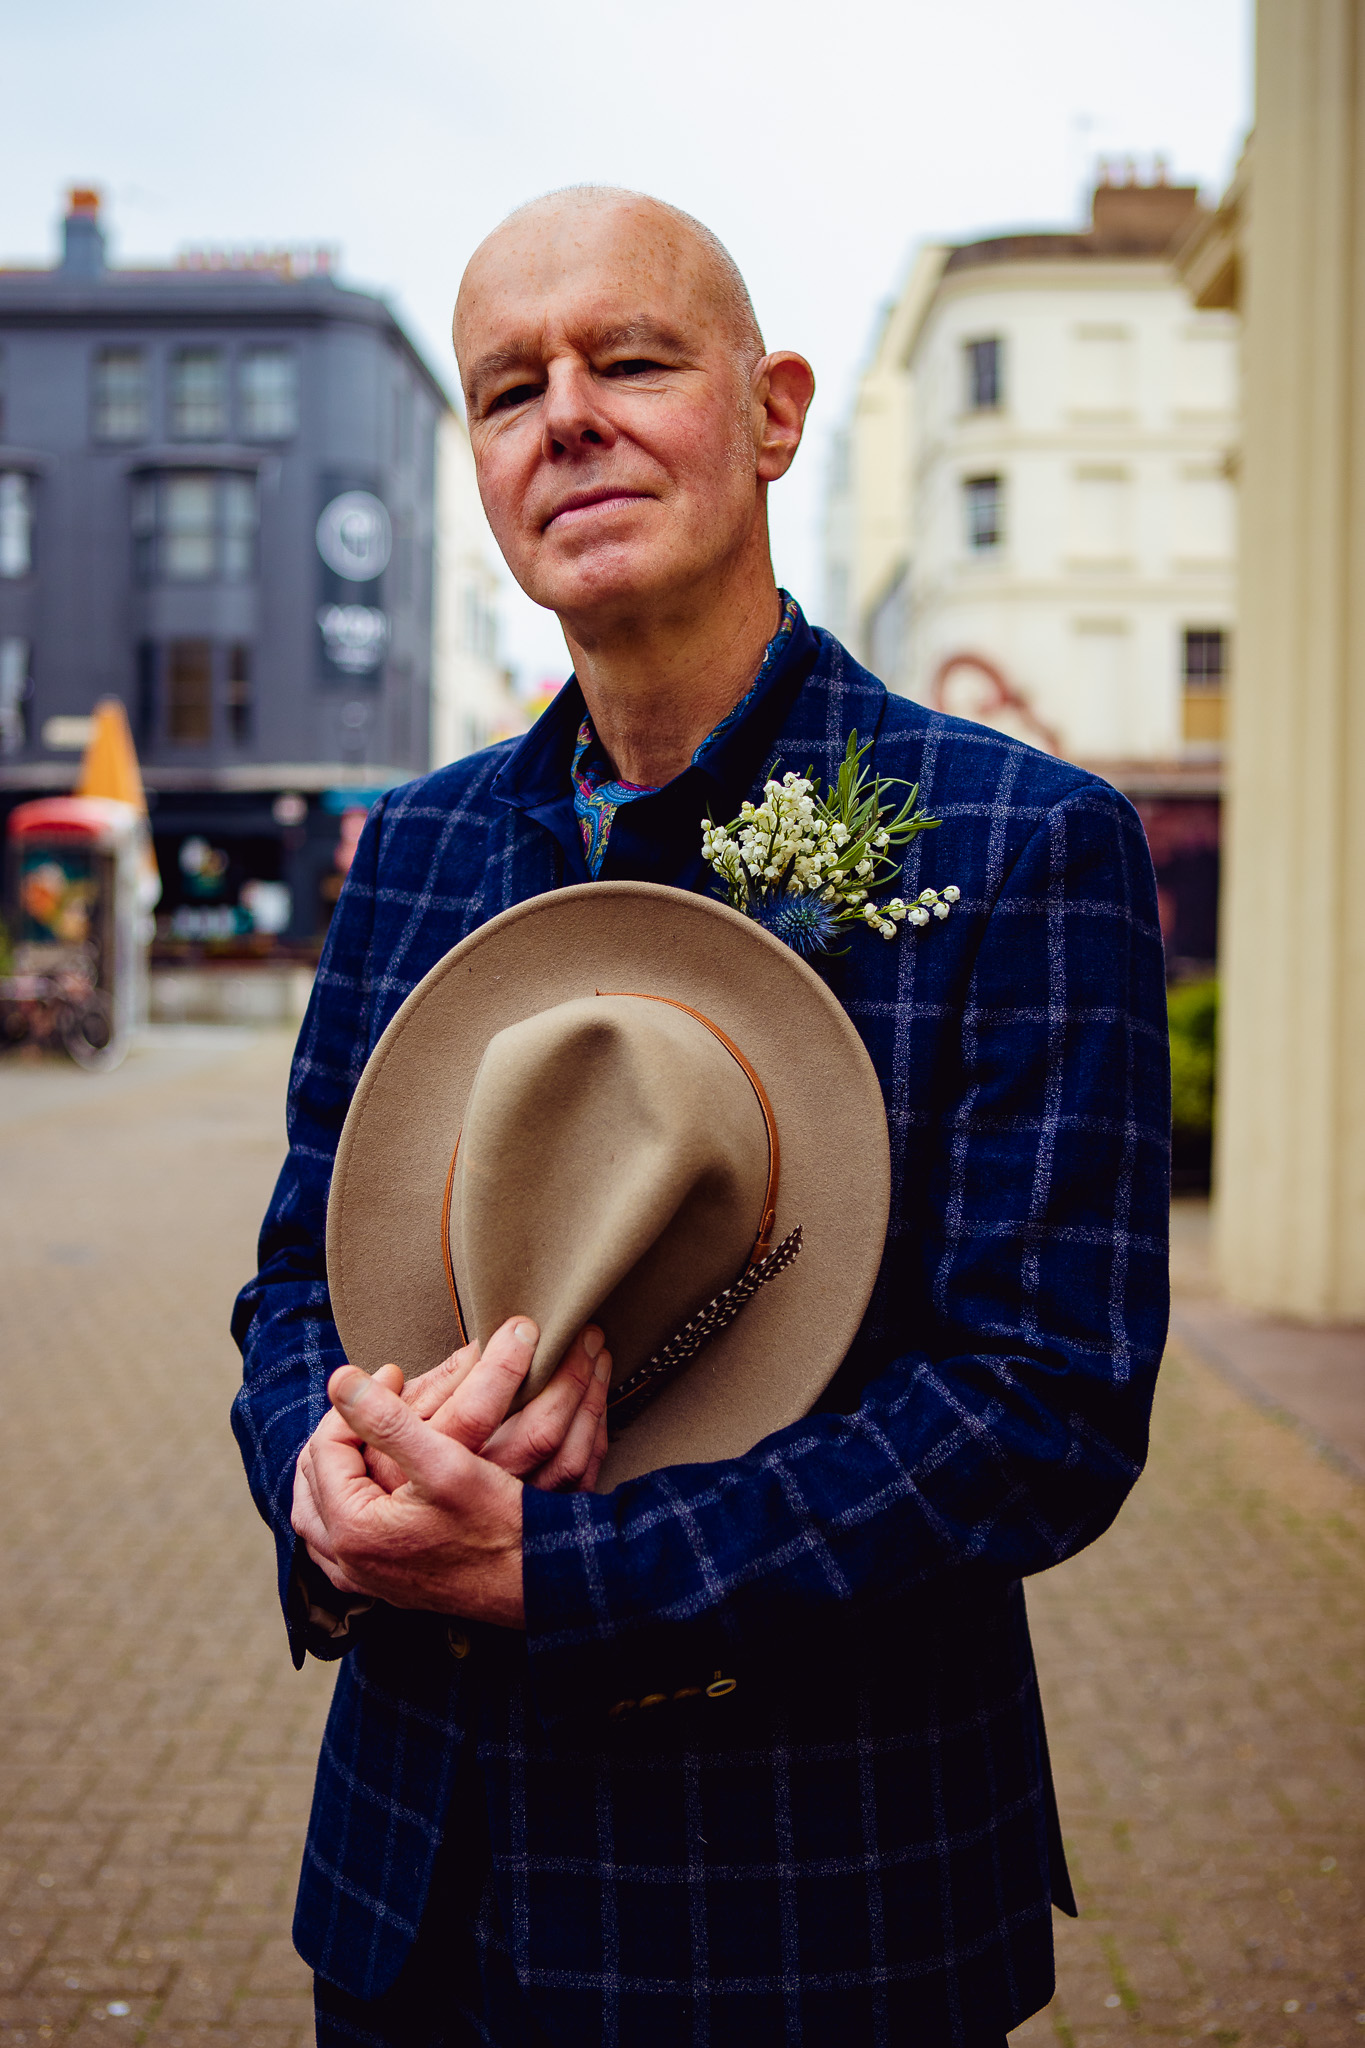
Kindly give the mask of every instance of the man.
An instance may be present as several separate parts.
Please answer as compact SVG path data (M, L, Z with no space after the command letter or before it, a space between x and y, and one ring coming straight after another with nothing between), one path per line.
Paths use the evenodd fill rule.
M1167 1094L1162 965L1151 865L1132 809L1097 779L990 732L891 697L774 587L765 495L794 459L814 380L799 356L764 351L741 280L715 238L677 211L629 194L581 189L524 208L477 250L459 292L454 335L482 494L497 540L523 589L560 616L575 675L532 732L389 794L371 813L324 953L291 1084L290 1151L235 1324L247 1368L234 1419L258 1504L275 1531L292 1648L342 1656L305 1855L295 1939L317 1972L319 2041L384 2043L871 2044L985 2048L1051 1996L1051 1904L1071 1910L1019 1581L1075 1552L1107 1527L1140 1470L1166 1311ZM881 1075L892 1137L892 1214L878 1290L852 1351L818 1411L730 1464L671 1468L603 1496L587 1491L601 1455L600 1331L587 1330L539 1401L503 1421L537 1332L523 1321L410 1388L345 1367L328 1307L322 1235L339 1126L367 1054L409 990L459 939L511 904L566 883L621 876L705 889L698 820L733 817L776 762L831 778L855 728L879 773L917 783L942 828L911 843L902 891L960 883L953 919L890 945L863 931L825 971ZM643 1710L698 1672L717 1674L714 1696Z

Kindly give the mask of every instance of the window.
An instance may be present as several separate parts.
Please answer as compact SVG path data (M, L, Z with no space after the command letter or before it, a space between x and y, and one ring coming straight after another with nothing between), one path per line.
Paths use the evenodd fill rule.
M258 439L284 439L294 435L298 426L297 361L291 349L260 348L246 351L239 361L238 376L239 430L244 437Z
M162 523L159 564L164 580L206 580L213 577L217 559L215 505L217 478L204 475L187 475L165 479L162 488Z
M244 745L250 740L252 728L251 651L247 645L233 644L228 651L226 697L225 701L229 736L235 745Z
M1225 681L1227 660L1227 635L1223 629L1186 629L1183 636L1183 679L1186 690L1222 690Z
M133 525L138 573L142 581L247 581L253 574L257 517L255 478L237 472L185 471L142 477L134 484Z
M218 495L221 524L221 560L224 581L247 581L252 572L257 515L255 478L229 472L218 479Z
M1003 404L1003 345L999 337L990 337L966 342L965 347L967 406L968 411L995 410Z
M170 643L167 654L167 736L170 741L190 745L208 745L212 736L212 647L207 640L178 640Z
M971 550L979 552L999 547L1003 539L1003 481L998 475L968 478L964 484L967 547Z
M1124 469L1110 466L1090 466L1076 470L1071 480L1069 553L1075 558L1092 563L1114 564L1126 560L1131 548L1132 493L1130 476Z
M1228 675L1229 636L1223 628L1187 628L1183 634L1182 669L1183 693L1183 734L1186 744L1215 746L1222 742L1224 696Z
M32 565L32 535L33 517L31 480L25 473L17 471L0 471L0 578L15 579L28 575Z
M29 646L25 640L15 637L0 637L0 755L12 755L23 747L25 736L25 721L22 707L28 691Z
M99 351L94 360L92 421L95 437L109 441L134 441L147 438L150 422L146 362L142 350L134 348L107 348Z
M206 440L220 437L227 431L227 393L222 352L215 349L185 349L172 357L170 388L170 422L172 435L178 438Z

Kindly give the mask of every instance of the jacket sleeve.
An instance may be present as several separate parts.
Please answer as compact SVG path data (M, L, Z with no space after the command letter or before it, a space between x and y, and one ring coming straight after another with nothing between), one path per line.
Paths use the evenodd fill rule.
M1108 1526L1144 1464L1151 1397L1166 1328L1169 1088L1162 953L1151 864L1138 818L1118 793L1092 781L1049 809L1025 843L993 901L960 906L982 924L960 1011L951 1021L927 1120L910 1126L892 1168L904 1187L882 1272L884 1345L855 1413L816 1412L732 1462L657 1471L603 1496L526 1494L524 1577L528 1640L539 1710L550 1721L576 1713L595 1688L594 1663L618 1672L632 1642L656 1655L669 1631L741 1646L777 1631L800 1640L834 1615L916 1594L950 1595L955 1574L1014 1580L1070 1557Z
M294 1472L300 1450L326 1410L326 1380L345 1359L330 1309L325 1262L326 1207L334 1157L344 1119L366 1057L371 991L371 955L383 802L381 798L366 822L335 911L295 1051L288 1095L288 1152L260 1233L257 1272L235 1303L231 1329L244 1358L244 1382L233 1404L232 1422L256 1506L276 1537L279 1591L296 1666L310 1647L325 1657L349 1647L349 1633L332 1636L318 1606L332 1590L303 1554L296 1569L295 1540L290 1521Z

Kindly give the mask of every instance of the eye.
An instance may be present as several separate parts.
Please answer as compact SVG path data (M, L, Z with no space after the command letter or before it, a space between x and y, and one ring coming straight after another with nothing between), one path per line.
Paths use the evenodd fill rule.
M666 366L652 359L638 358L611 363L604 368L602 375L617 379L658 373L663 370Z
M542 386L527 383L512 387L496 395L485 408L488 413L511 409L529 402L540 395Z

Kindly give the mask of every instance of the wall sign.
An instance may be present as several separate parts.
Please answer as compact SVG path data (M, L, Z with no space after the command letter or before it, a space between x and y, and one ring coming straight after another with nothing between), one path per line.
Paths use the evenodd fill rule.
M383 574L392 554L392 530L389 515L383 503L369 491L351 490L334 497L325 507L316 525L316 542L321 559L338 577L350 582L367 582Z
M320 608L317 617L327 658L336 668L349 675L368 674L379 668L385 659L389 640L389 619L383 610L369 606L332 604Z

